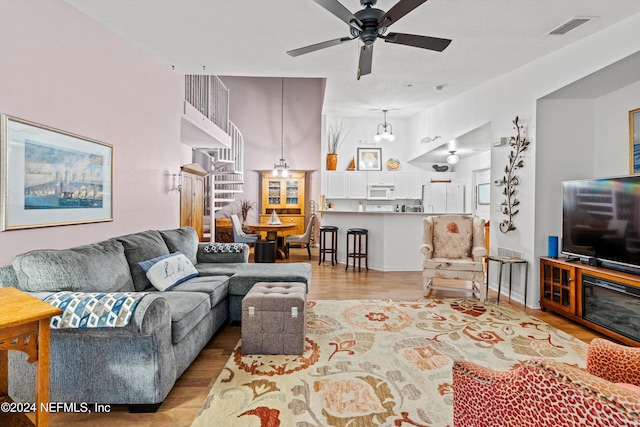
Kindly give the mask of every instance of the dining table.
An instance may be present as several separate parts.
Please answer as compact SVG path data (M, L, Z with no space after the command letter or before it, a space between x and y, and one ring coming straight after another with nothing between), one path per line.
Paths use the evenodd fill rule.
M282 223L278 224L262 223L256 223L252 224L247 224L246 227L248 230L253 231L266 232L266 241L276 241L276 252L279 258L282 259L286 258L286 254L283 246L278 246L278 233L284 231L293 229L297 227L298 225L294 223ZM283 245L285 243L283 238Z

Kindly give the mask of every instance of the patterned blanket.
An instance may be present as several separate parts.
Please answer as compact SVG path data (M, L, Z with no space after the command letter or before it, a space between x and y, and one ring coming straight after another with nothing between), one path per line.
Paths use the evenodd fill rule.
M45 299L46 302L63 310L62 314L51 318L50 327L56 329L65 328L89 328L112 327L122 327L128 324L137 304L148 293L142 292L108 293L92 293L63 291L52 294Z

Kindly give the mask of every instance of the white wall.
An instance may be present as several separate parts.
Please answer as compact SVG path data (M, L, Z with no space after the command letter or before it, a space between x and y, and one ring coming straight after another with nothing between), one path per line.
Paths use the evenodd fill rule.
M242 197L256 201L256 208L260 203L259 198L260 184L258 170L273 170L273 165L279 161L281 149L282 109L282 78L242 77L222 76L221 79L230 91L230 118L242 133L245 140L244 189ZM284 78L284 158L292 170L300 170L315 171L308 174L310 193L306 196L307 212L311 200L318 202L317 197L320 192L320 176L319 165L324 162L324 156L321 163L321 144L322 109L325 83L324 79L305 78ZM257 220L258 208L249 212L249 222Z
M640 81L595 99L542 99L538 101L537 118L539 124L537 138L545 144L539 144L536 153L537 157L536 184L536 220L535 220L537 256L547 255L547 235L561 236L562 223L561 182L566 180L625 175L629 174L629 131L628 112L640 105Z
M113 145L115 153L113 189L113 222L8 231L0 232L0 264L8 264L16 254L39 248L65 248L97 241L118 235L153 228L171 228L179 225L179 193L170 190L169 174L178 173L181 164L190 162L190 152L180 142L180 101L183 96L183 77L165 67L61 0L44 1L0 1L0 112Z
M640 25L640 15L636 15L616 25L482 85L413 117L411 127L415 141L426 135L441 135L443 143L456 136L463 134L488 122L492 124L492 140L505 136L515 135L512 120L519 115L533 144L523 157L524 167L518 173L520 180L517 196L521 201L520 212L514 219L517 229L506 234L498 231L499 216L492 218L491 237L491 254L501 247L522 253L529 263L529 304L537 306L539 297L538 274L538 256L546 254L546 236L550 233L547 227L538 227L535 217L553 215L543 200L549 198L558 200L560 196L552 194L559 185L546 182L549 178L547 171L562 168L579 160L580 155L572 156L573 152L583 152L580 148L566 141L559 141L552 156L541 159L536 150L549 150L548 141L538 136L536 126L545 126L543 120L536 115L537 100L562 87L599 70L640 50L640 39L638 32ZM508 147L493 148L491 157L492 171L492 181L501 178L509 149ZM628 155L628 149L620 147L623 142L597 141L594 157L601 155L605 145L615 144L619 156L624 157ZM616 171L620 166L603 166L604 158L599 161L599 170ZM426 150L417 143L412 154L414 158L420 156ZM501 187L492 187L492 200L500 200Z

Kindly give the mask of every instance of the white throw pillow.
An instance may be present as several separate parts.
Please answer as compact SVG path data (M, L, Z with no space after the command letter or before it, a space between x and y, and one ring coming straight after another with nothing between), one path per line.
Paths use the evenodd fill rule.
M172 254L159 257L140 263L141 267L146 271L146 276L154 287L160 291L167 291L179 284L194 277L198 276L198 272L188 258L180 252L176 252Z

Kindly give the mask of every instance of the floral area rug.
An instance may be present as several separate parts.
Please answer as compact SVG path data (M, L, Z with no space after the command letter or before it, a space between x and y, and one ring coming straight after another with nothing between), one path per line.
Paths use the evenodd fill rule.
M321 427L419 426L431 427L452 425L452 363L454 359L463 358L497 370L507 370L532 357L552 358L584 367L587 345L574 337L524 313L490 303L464 299L424 299L412 301L371 300L311 301L307 302L307 328L305 353L301 356L271 355L243 356L240 342L213 387L193 426ZM482 404L483 396L478 396L478 404Z

